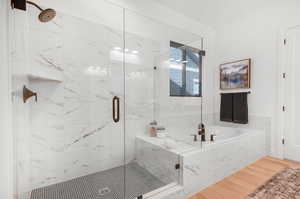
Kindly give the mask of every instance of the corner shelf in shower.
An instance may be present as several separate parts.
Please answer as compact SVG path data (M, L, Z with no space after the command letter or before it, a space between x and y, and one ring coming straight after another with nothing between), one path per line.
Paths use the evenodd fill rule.
M50 75L52 74L35 73L31 73L27 74L27 76L30 81L47 81L61 83L63 82L63 79L62 74L54 74Z

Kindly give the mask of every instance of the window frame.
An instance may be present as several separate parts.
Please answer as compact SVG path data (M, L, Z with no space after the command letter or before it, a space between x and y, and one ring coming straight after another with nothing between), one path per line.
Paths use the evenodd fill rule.
M203 95L203 89L202 79L203 81L202 75L203 63L202 65L203 58L201 57L205 56L205 51L189 46L177 42L171 41L170 42L170 48L176 48L183 49L182 52L182 61L184 61L184 63L182 63L183 67L182 72L182 87L185 93L181 95L172 95L171 90L171 84L170 82L169 89L169 96L172 97L202 97ZM195 95L187 95L186 93L186 89L187 71L186 72L187 64L185 61L186 61L187 51L189 49L193 51L198 52L199 56L199 84L198 88L199 94ZM171 83L171 78L169 75L169 80ZM170 76L170 71L169 74Z

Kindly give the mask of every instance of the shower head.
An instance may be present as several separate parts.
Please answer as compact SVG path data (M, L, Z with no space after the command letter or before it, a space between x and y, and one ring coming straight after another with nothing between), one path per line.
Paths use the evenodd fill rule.
M38 17L40 21L44 23L47 22L51 21L54 17L55 19L56 13L56 11L55 10L50 8L46 9L43 9L35 3L31 2L32 1L27 1L27 3L32 5L39 9L42 12L38 15L40 16Z
M56 11L53 9L49 9L51 8L47 9L46 9L42 11L41 12L39 15L39 20L42 22L48 22L52 20L56 15Z

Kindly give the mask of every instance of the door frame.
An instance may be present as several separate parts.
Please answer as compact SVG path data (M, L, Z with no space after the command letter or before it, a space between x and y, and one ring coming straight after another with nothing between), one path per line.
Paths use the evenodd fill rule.
M286 108L285 105L285 99L284 95L285 91L285 79L284 75L286 67L285 58L285 52L288 41L286 40L288 32L296 28L300 28L300 24L296 24L298 25L290 25L280 29L278 43L278 62L277 83L277 102L276 109L275 114L276 112L276 118L275 122L277 123L276 127L277 131L277 136L273 139L273 147L279 148L278 149L278 157L282 159L285 159L285 145L286 133L284 132L285 126L285 113L284 109Z

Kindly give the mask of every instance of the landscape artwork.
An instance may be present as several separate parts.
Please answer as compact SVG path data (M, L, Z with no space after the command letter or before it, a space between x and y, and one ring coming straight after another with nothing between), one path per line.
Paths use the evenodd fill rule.
M243 59L245 60L234 61L236 62L231 62L223 64L220 65L220 89L222 90L237 89L249 89L250 87L250 77L251 59Z

